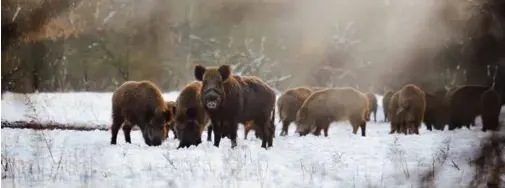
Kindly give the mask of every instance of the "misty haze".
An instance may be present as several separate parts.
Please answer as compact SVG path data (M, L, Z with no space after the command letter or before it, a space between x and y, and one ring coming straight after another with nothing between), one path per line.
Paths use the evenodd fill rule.
M1 141L2 187L306 187L505 187L505 139L502 127L505 122L505 1L494 0L208 0L3 0L1 4L2 16L1 59Z

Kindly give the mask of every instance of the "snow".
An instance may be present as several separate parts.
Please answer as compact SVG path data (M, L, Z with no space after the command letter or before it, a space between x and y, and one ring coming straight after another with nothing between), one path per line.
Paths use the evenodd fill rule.
M331 124L328 137L305 136L301 137L294 135L295 126L291 124L288 137L279 137L281 125L277 124L273 147L267 150L260 147L261 140L254 138L254 133L249 133L248 140L243 140L243 126L239 127L238 147L231 149L230 139L222 139L220 147L216 148L209 142L204 142L196 147L176 149L178 143L172 136L159 147L149 147L144 144L140 131L132 131L132 144L125 144L123 132L119 132L117 145L110 145L110 131L41 131L5 128L1 130L2 158L2 186L41 187L75 187L79 186L96 187L303 187L418 187L419 177L432 168L444 167L436 176L436 187L460 187L468 184L473 174L473 168L468 161L476 156L474 151L480 144L479 140L491 134L480 132L480 125L469 130L465 128L452 131L427 131L425 127L421 128L420 135L389 135L389 124L380 122L367 124L367 137L351 134L352 129L348 122L340 122ZM6 93L2 101L2 121L29 120L55 121L61 123L81 123L110 125L110 103L111 93L41 93L29 95ZM378 96L378 121L383 121L382 104L382 96ZM175 100L177 92L164 93L165 100ZM34 105L26 105L26 97L30 98ZM34 106L36 112L30 112L30 106ZM440 160L441 156L446 156L447 160ZM201 137L206 138L206 130Z
M2 121L29 121L33 120L39 122L52 122L64 124L83 124L100 128L107 128L112 122L111 115L112 93L96 93L90 92L68 93L48 93L24 94L5 92L1 103L2 111L1 117ZM165 100L174 100L178 97L178 92L169 92L162 94Z

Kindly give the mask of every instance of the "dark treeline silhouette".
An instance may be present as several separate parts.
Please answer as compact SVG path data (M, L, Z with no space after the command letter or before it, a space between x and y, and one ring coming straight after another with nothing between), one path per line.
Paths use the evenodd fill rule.
M219 3L192 1L103 1L99 0L87 1L72 0L62 1L11 1L2 1L2 91L29 92L103 91L110 92L126 80L150 80L166 91L179 89L192 80L191 69L197 62L206 65L231 64L236 73L260 76L271 85L281 90L301 85L324 86L352 86L364 91L371 90L381 94L385 89L398 89L406 83L414 83L429 91L460 84L476 84L491 85L494 72L499 69L496 88L503 88L505 66L502 18L493 12L501 12L498 3L480 3L481 11L469 20L459 21L451 20L450 16L441 17L444 23L465 22L465 33L461 40L448 40L440 50L413 48L413 53L407 58L381 58L380 53L387 52L388 48L381 48L373 55L366 50L367 42L372 39L366 18L356 17L353 22L339 22L337 27L324 28L323 39L315 40L319 35L312 34L303 21L293 20L292 5L299 1L224 1ZM381 2L370 2L375 12L385 11L388 7ZM280 32L271 28L280 27L284 30ZM387 46L388 40L379 41ZM337 35L347 40L338 40ZM425 40L431 40L428 35Z
M459 59L448 66L459 64L466 68L466 78L464 84L471 84L492 85L497 90L501 92L501 99L505 101L505 52L505 1L499 0L482 0L474 5L479 7L479 15L471 18L467 35L469 39L459 44L455 44L452 54L448 53L443 55L450 57L448 54ZM477 150L478 154L476 158L471 158L471 163L475 168L475 174L469 186L467 187L503 187L504 183L500 178L504 175L505 169L505 163L502 152L505 142L504 134L494 133L492 135L482 140L481 148ZM420 187L434 187L434 178L440 168L428 172L421 178ZM488 76L495 74L495 80Z

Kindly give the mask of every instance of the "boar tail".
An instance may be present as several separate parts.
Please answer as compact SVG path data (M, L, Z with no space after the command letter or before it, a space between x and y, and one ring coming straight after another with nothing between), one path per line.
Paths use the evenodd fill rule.
M275 124L275 116L276 110L275 112L275 108L274 106L272 113L271 120L272 124ZM280 119L279 122L281 121Z
M284 105L280 105L278 107L280 108L278 109L279 115L279 124L283 119L282 114L283 110L282 112L283 106ZM274 115L275 113L275 106L274 108Z

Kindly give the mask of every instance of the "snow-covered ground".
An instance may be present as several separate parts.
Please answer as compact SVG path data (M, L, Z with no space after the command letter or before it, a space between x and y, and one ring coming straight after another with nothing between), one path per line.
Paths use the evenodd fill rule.
M176 150L177 142L172 136L159 147L149 147L144 144L139 131L132 132L132 144L125 144L122 131L119 132L118 145L110 145L110 131L41 131L5 128L1 130L2 176L2 186L43 187L237 187L418 187L419 177L430 169L444 167L436 177L437 187L459 187L468 183L473 174L469 161L476 155L474 151L480 144L479 140L491 134L480 132L480 126L452 131L427 131L424 126L420 131L420 135L389 135L389 124L368 122L366 137L351 134L351 127L348 122L333 123L328 137L316 137L311 135L304 137L294 135L294 124L290 128L288 137L279 136L281 124L277 124L273 148L266 150L260 147L261 143L251 132L247 140L243 140L243 127L239 128L238 148L230 149L230 139L222 139L220 148L213 147L211 142L204 142L200 146ZM60 93L27 95L33 105L27 105L26 96L18 94L6 93L2 101L2 121L28 120L110 125L110 101L111 93ZM174 100L178 92L164 93L165 100ZM379 95L379 105L378 120L383 121L381 98ZM202 138L206 138L205 131Z
M112 122L111 115L112 93L95 93L91 92L69 93L49 93L23 94L6 92L3 96L1 103L1 117L2 121L24 121L51 122L65 124L82 124L92 126L99 128L107 128ZM162 94L165 100L171 100L175 101L179 92L170 92Z

